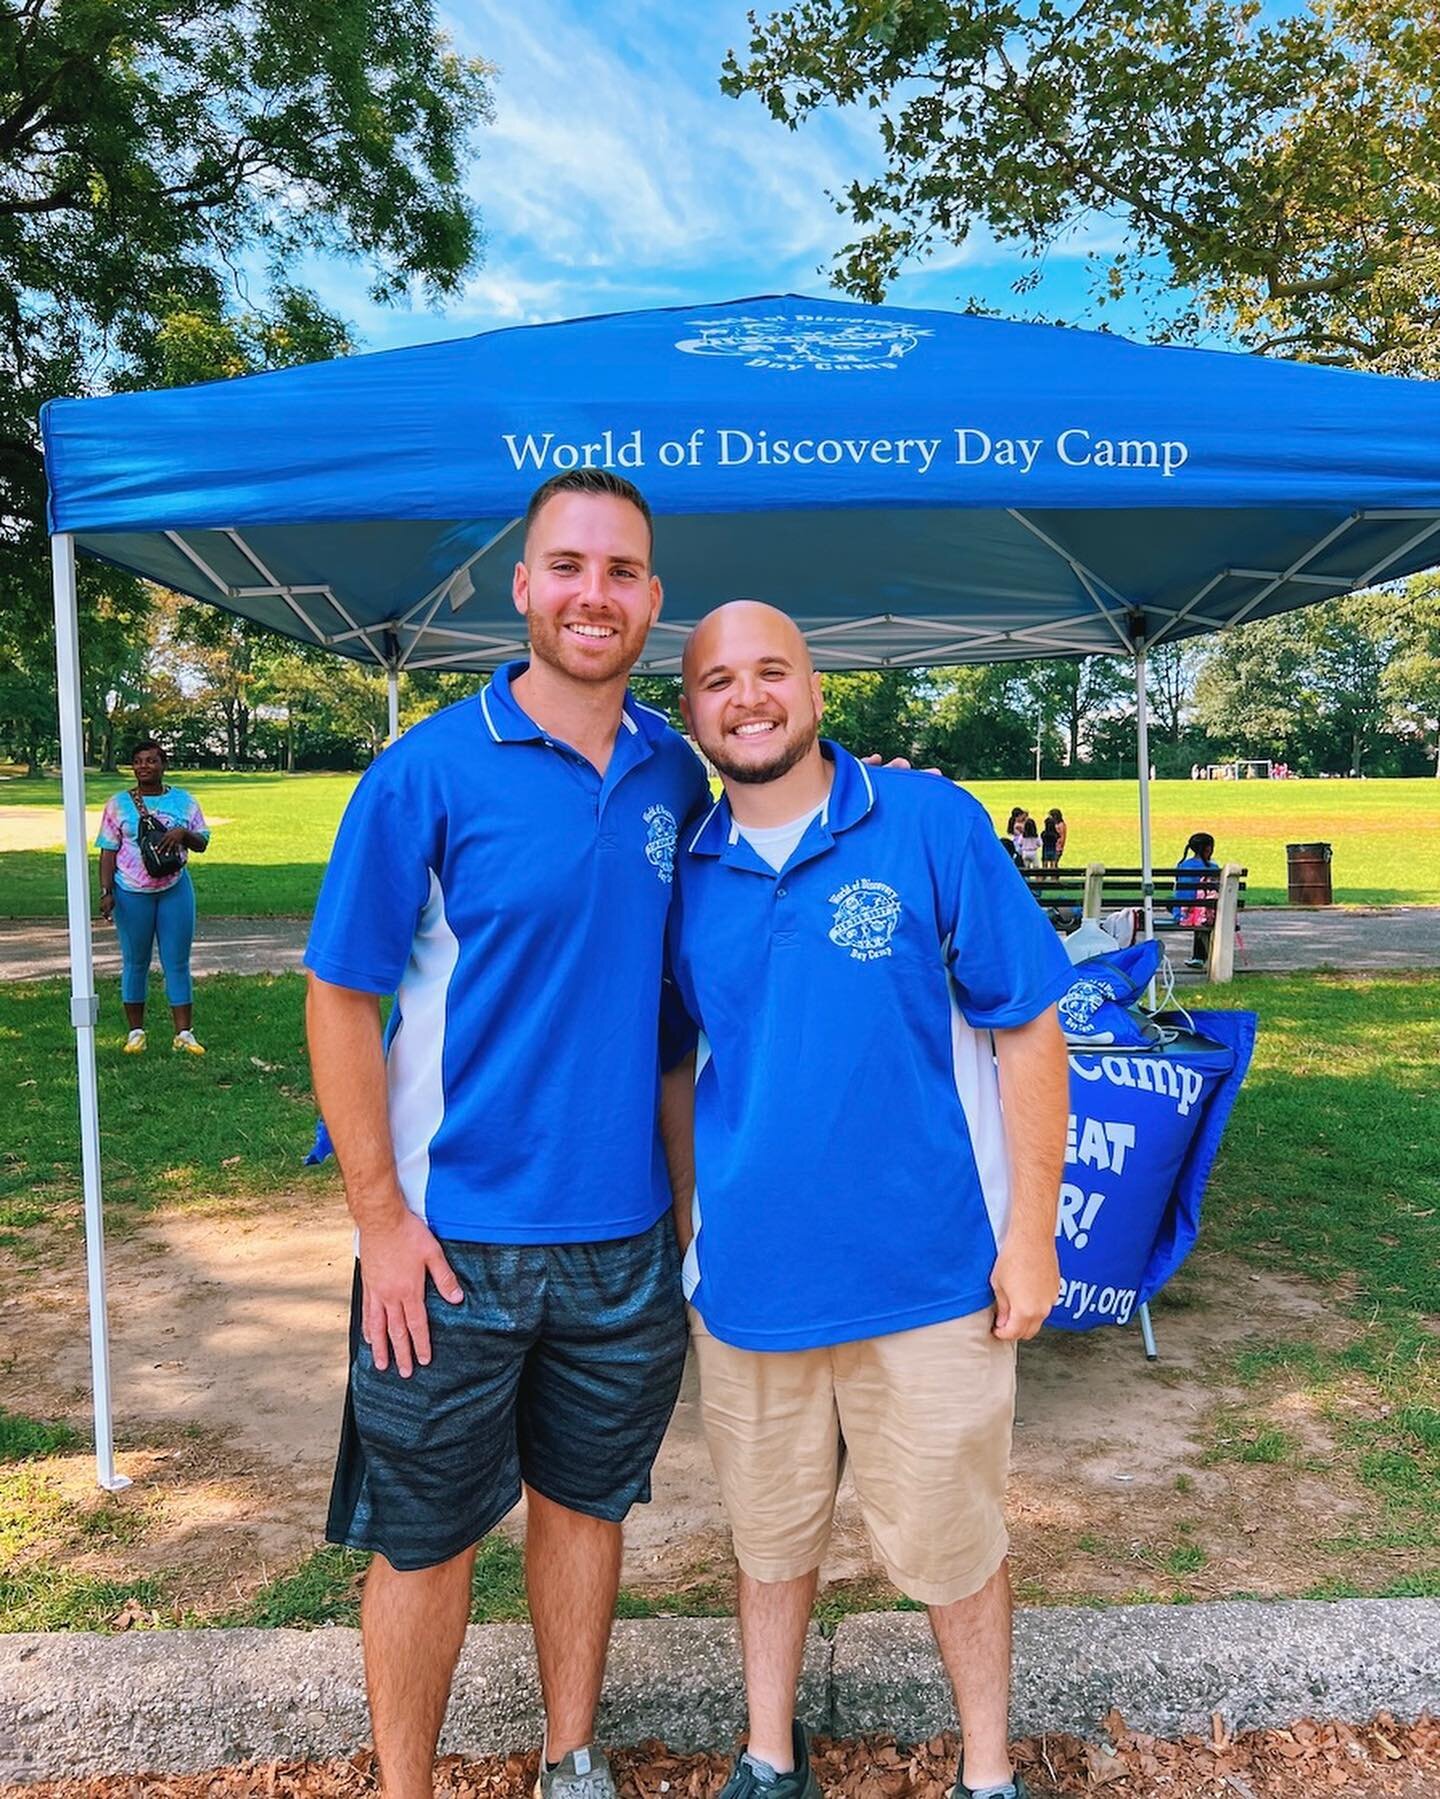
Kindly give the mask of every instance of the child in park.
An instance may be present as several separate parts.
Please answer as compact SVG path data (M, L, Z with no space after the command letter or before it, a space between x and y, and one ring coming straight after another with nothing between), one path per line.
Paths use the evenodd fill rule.
M1186 965L1189 969L1202 969L1208 965L1215 915L1216 889L1205 877L1220 872L1214 858L1215 841L1212 834L1197 831L1187 841L1183 859L1178 863L1173 914L1179 924L1193 929L1192 954Z
M1040 832L1033 817L1027 815L1021 824L1019 845L1021 864L1025 869L1039 867L1042 846Z
M1050 878L1057 878L1061 852L1061 829L1053 811L1047 815L1040 833L1041 856L1042 866Z

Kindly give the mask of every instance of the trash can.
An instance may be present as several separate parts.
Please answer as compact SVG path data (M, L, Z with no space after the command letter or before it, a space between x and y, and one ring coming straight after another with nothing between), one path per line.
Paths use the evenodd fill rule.
M1332 846L1328 842L1317 843L1287 844L1288 897L1292 905L1314 906L1331 904L1333 899L1331 870Z

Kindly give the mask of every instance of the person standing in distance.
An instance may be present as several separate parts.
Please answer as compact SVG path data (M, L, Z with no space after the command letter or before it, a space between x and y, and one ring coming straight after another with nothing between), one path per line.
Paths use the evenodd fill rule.
M383 1787L388 1799L430 1799L435 1749L466 1624L476 1543L527 1494L526 1575L547 1724L537 1791L546 1799L612 1799L610 1769L591 1741L620 1570L622 1518L649 1495L649 1474L677 1394L687 1337L657 1111L662 1101L657 1025L677 829L709 794L698 759L660 715L632 701L625 680L661 607L648 506L633 485L603 470L580 470L549 480L531 498L512 596L529 629L531 659L502 667L482 692L417 724L366 771L342 822L309 937L307 1019L316 1093L339 1159L358 1236L348 1397L326 1537L374 1553L361 1607L367 1686ZM383 1037L377 995L396 999Z
M738 601L703 619L685 648L685 722L722 777L725 795L682 841L670 927L673 978L701 1037L694 1097L694 1193L675 1199L706 1431L734 1537L750 1730L723 1799L818 1799L805 1733L795 1717L796 1684L843 1457L848 1457L877 1556L898 1588L927 1607L962 1722L964 1748L954 1796L1014 1799L1024 1791L1007 1754L1011 1621L1004 1495L1013 1420L1016 1342L1037 1333L1060 1289L1055 1233L1068 1115L1068 1067L1054 1004L1073 976L1067 957L975 800L948 782L869 769L818 733L822 696L802 635L783 612Z
M103 811L97 841L100 852L100 917L116 926L122 953L121 997L128 1027L124 1054L144 1054L147 1042L145 1016L150 962L157 940L174 1027L172 1050L199 1057L206 1053L193 1032L193 984L190 964L196 918L196 899L187 864L190 855L207 852L211 834L197 800L183 789L166 783L168 755L154 738L144 738L131 753L135 787L110 796ZM152 848L176 864L169 873L151 873L141 844L147 816L161 827L150 826Z

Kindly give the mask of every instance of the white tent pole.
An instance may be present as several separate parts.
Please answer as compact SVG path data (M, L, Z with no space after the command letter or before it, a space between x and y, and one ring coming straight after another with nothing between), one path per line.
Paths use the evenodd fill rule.
M114 1492L132 1484L115 1470L112 1426L95 1035L98 1007L95 989L90 917L90 894L84 784L83 738L74 541L67 533L52 538L52 566L66 855L66 877L71 973L71 1020L76 1036L97 1478L100 1487Z
M1141 854L1144 935L1147 940L1154 938L1152 844L1150 798L1150 757L1148 727L1147 665L1146 641L1142 635L1134 639Z
M387 691L388 731L387 742L392 744L398 740L399 732L399 672L396 664L387 665Z

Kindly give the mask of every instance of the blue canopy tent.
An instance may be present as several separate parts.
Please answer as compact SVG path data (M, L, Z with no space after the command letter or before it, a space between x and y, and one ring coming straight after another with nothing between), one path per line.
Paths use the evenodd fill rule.
M773 600L800 619L820 668L875 668L1108 652L1134 658L1140 743L1142 861L1150 869L1145 653L1156 644L1286 610L1440 563L1440 386L1216 352L1139 346L1112 335L786 295L531 326L191 388L51 403L42 420L50 483L73 991L79 1062L100 1481L116 1484L109 1427L91 956L74 581L75 549L388 672L393 733L402 669L484 669L525 649L509 585L527 495L547 475L589 462L618 468L641 484L657 515L656 560L668 597L642 668L676 670L686 631L711 605L744 594Z

